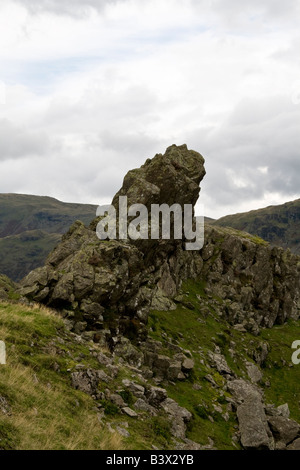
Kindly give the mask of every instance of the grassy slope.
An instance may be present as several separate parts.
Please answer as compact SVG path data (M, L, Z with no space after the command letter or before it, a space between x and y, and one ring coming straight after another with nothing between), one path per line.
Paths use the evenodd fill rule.
M79 364L85 368L103 369L91 352L103 351L97 344L90 342L80 344L74 340L74 336L65 330L63 322L53 311L40 306L29 307L18 304L0 302L0 339L5 341L7 352L7 365L0 365L0 398L4 397L10 406L10 414L2 414L0 401L0 449L9 450L36 450L55 449L78 450L151 449L153 444L161 448L170 448L170 425L163 413L158 417L150 417L140 413L142 419L137 421L126 416L112 403L104 400L95 401L88 395L72 388L70 375ZM122 388L122 379L129 379L137 381L135 373L128 367L120 364L118 376L108 384L100 383L100 392L109 389L114 392L120 389L129 406L133 405L134 397ZM115 431L117 426L124 427L124 422L128 422L129 438L122 438L118 432L109 432L107 424L111 423ZM104 421L98 419L99 407L106 412Z
M230 367L238 376L248 379L245 365L245 361L254 362L253 355L262 341L269 343L270 351L263 369L263 387L267 404L273 402L276 406L288 402L291 412L291 417L300 422L299 399L300 365L296 366L291 363L292 350L291 345L294 340L300 339L300 321L291 321L287 324L282 326L276 326L272 329L262 330L261 335L257 337L234 330L218 316L218 299L207 299L202 285L193 281L184 284L183 290L187 301L193 305L195 309L189 309L180 304L175 311L165 312L153 312L150 319L151 335L155 338L161 340L168 338L182 347L191 351L196 362L196 366L190 382L180 382L173 386L168 387L169 395L192 412L194 417L188 433L189 438L206 445L209 437L213 439L218 449L233 449L232 436L236 428L237 423L233 414L229 413L229 422L224 421L220 414L215 412L213 404L220 405L226 411L226 400L227 392L220 391L225 383L223 377L214 369L208 366L207 351L214 351L215 345L219 346ZM216 390L204 377L208 374L212 375L215 381L221 388ZM196 390L192 387L192 383L200 385L202 390ZM228 350L234 347L235 354L233 358ZM213 424L208 418L208 414L214 418Z
M7 365L0 365L0 396L5 397L11 407L10 415L0 414L0 449L114 449L123 448L120 437L116 434L110 435L99 422L92 398L70 387L70 374L66 370L74 365L74 355L83 354L88 358L89 353L87 348L70 341L64 330L62 320L48 309L0 303L0 338L5 341L7 350ZM59 347L60 355L53 358L52 347ZM55 372L53 368L54 362L59 366L61 372Z
M18 281L33 269L43 264L44 261L49 252L53 249L60 239L62 234L66 232L72 223L76 220L80 220L87 225L95 216L96 208L94 205L64 203L49 197L14 194L0 194L0 272L5 274L14 280Z
M102 402L105 412L104 424L99 422L95 408L96 403L87 395L70 387L70 371L74 370L78 361L86 367L99 368L99 364L90 353L99 347L93 343L78 344L72 335L65 331L62 320L47 309L2 303L0 307L0 339L6 341L8 364L0 367L0 396L5 397L11 406L11 415L0 415L0 448L35 449L151 449L153 445L161 449L174 449L170 433L170 424L163 413L154 418L141 414L138 420L125 417L111 402ZM149 335L163 343L162 354L171 355L167 340L190 351L195 361L195 366L189 380L173 383L161 383L167 390L169 396L193 413L193 419L188 428L187 437L206 446L212 437L215 448L222 449L240 448L231 441L237 429L236 415L229 411L227 422L222 416L227 410L229 393L224 390L225 379L209 365L208 351L214 351L216 344L220 348L232 370L240 377L247 378L245 360L253 361L253 354L263 340L269 344L270 352L263 370L263 386L266 403L273 403L277 406L288 402L292 417L300 422L299 399L300 366L291 365L292 342L300 338L300 322L293 322L264 331L257 337L231 329L218 315L218 299L208 299L204 291L204 285L194 281L185 282L182 291L187 306L179 303L176 310L167 312L152 312L149 321ZM124 365L120 365L119 374L111 383L102 385L103 389L108 388L112 391L122 390L122 379L127 378L140 382L134 371ZM106 422L114 428L128 421L130 437L121 439L119 435L107 433ZM209 373L219 387L213 387L205 378ZM135 398L128 393L124 397L131 407ZM216 411L213 405L221 406L222 414ZM59 366L60 372L54 371L54 364ZM230 352L234 344L234 357Z
M262 209L226 216L211 223L220 226L228 226L236 229L245 231L252 234L257 235L275 245L281 246L285 248L290 248L293 253L300 254L300 238L299 234L300 228L300 199L281 205L272 206Z

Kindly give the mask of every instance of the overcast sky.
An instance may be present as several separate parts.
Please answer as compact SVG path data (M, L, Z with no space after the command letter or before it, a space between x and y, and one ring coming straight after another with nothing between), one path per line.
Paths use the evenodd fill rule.
M185 144L205 156L207 174L202 184L201 199L207 216L216 217L300 198L300 0L250 0L0 0L0 192L12 192L52 196L64 201L101 204L110 202L128 170L139 166L157 153L163 153L170 144Z

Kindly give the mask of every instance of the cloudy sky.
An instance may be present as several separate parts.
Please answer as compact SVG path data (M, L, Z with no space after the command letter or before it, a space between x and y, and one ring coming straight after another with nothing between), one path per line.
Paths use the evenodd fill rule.
M53 196L66 202L108 203L121 185L124 175L129 169L140 166L146 159L164 151L170 144L185 144L205 156L207 174L202 184L201 200L208 216L215 217L285 202L300 197L300 0L250 0L0 0L0 192L13 192Z

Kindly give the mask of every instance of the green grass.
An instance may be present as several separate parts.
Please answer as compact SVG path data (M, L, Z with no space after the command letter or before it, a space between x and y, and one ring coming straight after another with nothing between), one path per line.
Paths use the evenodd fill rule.
M69 369L75 365L74 357L84 352L86 353L86 365L90 367L96 366L96 361L89 355L88 348L78 345L67 338L61 319L49 310L44 308L36 308L0 303L0 339L6 342L7 354L7 365L0 365L0 396L4 397L10 405L11 411L9 415L0 414L0 449L69 449L116 449L124 447L118 434L109 435L97 418L94 402L91 397L71 387ZM59 373L53 369L54 363L60 368ZM58 338L66 343L62 345Z
M269 400L279 404L288 403L291 413L291 417L300 422L300 386L300 365L293 365L291 358L294 351L291 347L293 341L300 340L300 322L290 320L287 324L273 327L272 330L264 330L261 335L270 345L270 352L266 362L264 373L265 379L270 381L271 387L265 387L265 397Z
M139 419L126 417L116 406L106 399L95 402L92 398L70 386L70 373L78 363L87 368L100 368L99 363L90 352L90 348L101 348L93 343L77 343L65 329L62 319L52 311L43 307L4 303L0 303L0 339L6 341L8 365L0 366L0 394L11 406L11 415L0 415L0 449L114 449L121 448L150 450L153 445L160 449L174 449L174 442L170 430L170 421L163 411L153 417L139 411ZM232 371L239 377L247 378L245 361L254 362L254 353L259 350L262 343L268 343L270 352L262 369L263 379L261 386L264 391L266 403L273 403L277 406L287 402L291 411L291 417L300 422L299 401L300 366L292 365L291 361L293 341L300 339L300 322L290 320L287 324L262 330L258 337L235 330L218 315L218 308L223 304L221 299L208 297L205 293L205 282L189 281L184 283L174 311L152 311L149 318L149 335L163 344L159 354L174 355L167 342L178 345L194 358L195 365L189 377L185 381L162 382L161 386L167 389L168 396L192 413L192 419L187 428L187 438L206 446L211 438L216 449L236 449L240 447L231 440L237 429L236 415L228 407L229 393L224 389L225 380L209 362L209 353L219 347ZM118 376L109 382L100 384L99 392L108 389L114 393L118 392L129 406L133 408L136 398L122 386L122 380L126 378L144 385L132 370L120 362ZM113 429L127 422L130 436L121 439L118 433L108 433L104 424L99 423L95 407L98 403L105 411L104 423L110 423ZM218 386L213 386L205 377L209 374ZM221 407L221 413L215 409Z

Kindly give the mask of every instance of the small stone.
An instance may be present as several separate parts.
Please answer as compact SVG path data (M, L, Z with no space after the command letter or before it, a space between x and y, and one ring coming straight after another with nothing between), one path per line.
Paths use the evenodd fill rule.
M145 402L142 398L139 398L134 404L133 406L138 410L146 412L153 416L157 416L157 412L155 408L149 404Z
M119 426L117 426L116 429L118 433L122 436L126 438L130 437L130 433L125 429Z
M280 441L287 445L298 437L300 431L300 427L298 423L290 419L286 418L282 416L274 416L268 418L268 423L276 441Z
M122 409L123 413L124 413L130 417L133 418L137 418L138 416L138 415L135 411L128 407L123 407Z
M290 445L287 446L287 450L300 450L300 438L297 438L297 439L293 441Z
M10 413L10 407L8 402L5 397L0 396L0 413L2 413L6 415L9 415Z
M193 360L189 358L185 358L182 364L182 368L184 371L188 371L188 372L193 369L195 364Z
M247 362L246 365L247 373L252 383L257 383L261 381L263 377L262 373L258 367L254 364L250 362Z
M279 406L278 405L277 409L279 413L279 415L285 417L285 418L289 418L290 414L290 412L289 407L287 403L284 404Z
M198 384L193 384L192 387L194 390L198 390L197 391L202 389L202 386Z

